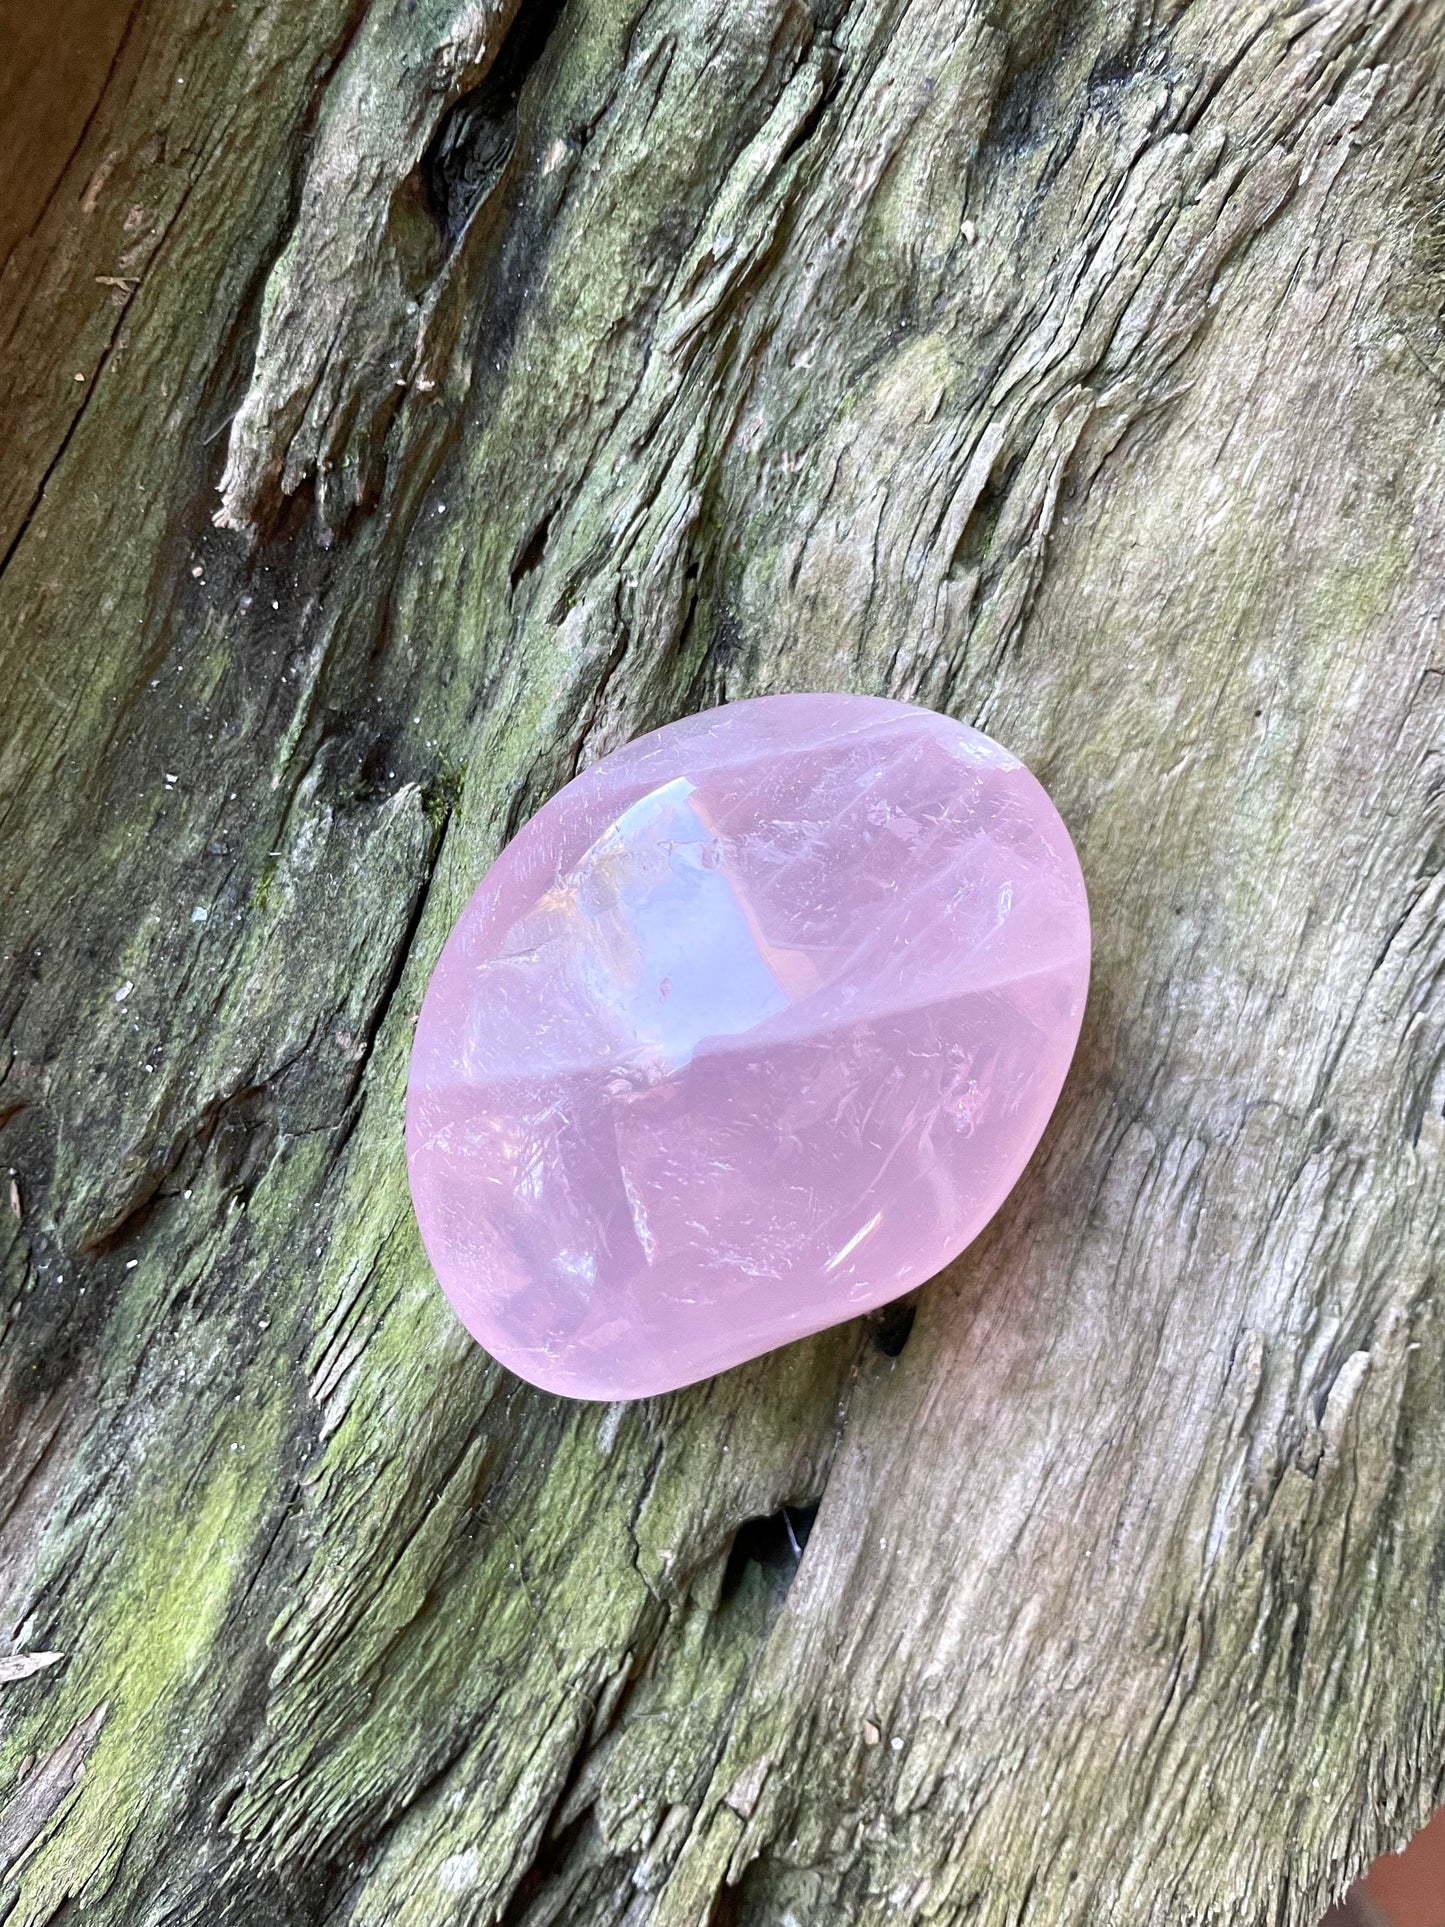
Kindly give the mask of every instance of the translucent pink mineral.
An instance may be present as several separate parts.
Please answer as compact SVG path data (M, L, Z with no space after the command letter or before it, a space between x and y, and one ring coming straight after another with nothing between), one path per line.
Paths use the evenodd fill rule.
M1056 1101L1080 1030L1091 944L1084 883L1069 836L1043 788L1014 757L968 726L910 705L851 695L791 695L740 702L671 724L606 757L549 801L500 855L451 932L424 999L411 1060L406 1121L410 1181L422 1237L444 1291L468 1330L502 1363L533 1383L577 1398L624 1399L674 1389L893 1299L940 1269L979 1233L1017 1180Z

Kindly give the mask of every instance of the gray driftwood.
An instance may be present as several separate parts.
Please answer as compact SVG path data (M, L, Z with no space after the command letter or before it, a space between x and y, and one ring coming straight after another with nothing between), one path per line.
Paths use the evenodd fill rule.
M1445 1338L1434 1246L1442 1221L1442 612L1445 608L1445 11L1437 0L520 0L55 0L89 51L66 114L42 124L11 79L3 355L0 1117L0 1920L216 1926L975 1927L1311 1922L1368 1858L1424 1819L1445 1769ZM410 1026L441 939L501 841L582 762L692 706L807 686L894 693L981 723L1033 763L1077 836L1097 921L1096 977L1078 1063L1042 1151L987 1237L901 1317L843 1328L682 1395L605 1411L530 1392L466 1342L433 1289L410 1215L398 1130ZM7 44L44 47L30 0L3 0Z

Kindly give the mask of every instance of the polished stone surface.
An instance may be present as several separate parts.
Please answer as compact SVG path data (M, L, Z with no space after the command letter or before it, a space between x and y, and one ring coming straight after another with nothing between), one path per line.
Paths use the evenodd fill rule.
M744 701L672 724L608 756L557 794L504 850L456 923L429 985L416 1032L408 1090L407 1148L413 1196L426 1250L461 1321L494 1356L529 1381L578 1398L623 1399L678 1387L897 1297L941 1268L985 1226L1020 1174L1055 1103L1077 1039L1089 977L1089 923L1083 880L1069 836L1042 787L1017 760L978 732L926 710L857 695L795 695Z

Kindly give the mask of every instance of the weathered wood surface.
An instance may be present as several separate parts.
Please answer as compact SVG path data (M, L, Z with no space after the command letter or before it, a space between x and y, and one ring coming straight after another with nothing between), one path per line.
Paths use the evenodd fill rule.
M1434 1244L1442 1223L1441 618L1445 605L1444 8L1385 0L1244 6L1237 0L564 0L200 0L137 0L104 13L114 57L71 129L11 146L27 209L0 286L3 937L0 1651L64 1658L0 1674L0 1919L39 1922L873 1927L873 1923L1310 1923L1370 1855L1424 1818L1445 1769L1445 1356ZM900 1322L846 1327L677 1397L602 1411L527 1391L463 1340L429 1280L408 1208L399 1132L407 1039L430 962L490 855L577 763L689 706L806 685L912 696L981 723L1031 760L1077 835L1097 921L1096 977L1079 1060L1045 1146L989 1235ZM800 1564L769 1515L819 1508Z

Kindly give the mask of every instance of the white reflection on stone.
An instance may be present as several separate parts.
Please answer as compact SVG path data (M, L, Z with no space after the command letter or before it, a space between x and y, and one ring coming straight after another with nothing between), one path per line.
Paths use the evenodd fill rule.
M489 982L474 1006L467 1076L546 1074L605 1064L634 1067L655 1078L684 1068L703 1038L742 1034L816 987L816 970L800 952L771 946L729 870L725 844L708 820L692 783L679 777L634 802L588 848L568 874L508 932L506 954L480 967Z

